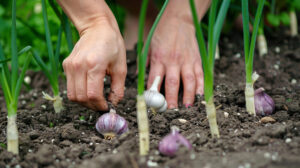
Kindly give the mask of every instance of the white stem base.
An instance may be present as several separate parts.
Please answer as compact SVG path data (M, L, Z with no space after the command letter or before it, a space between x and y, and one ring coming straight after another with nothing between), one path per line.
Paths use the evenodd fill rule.
M149 128L147 112L146 104L143 95L139 96L138 94L137 99L137 116L139 135L139 148L140 154L141 156L148 155L149 149Z
M219 60L220 58L220 56L219 45L216 46L215 55L215 60Z
M55 101L53 102L53 106L56 113L59 113L63 110L62 99L63 101L62 97L58 96L54 97Z
M259 52L259 56L261 57L268 53L267 44L265 36L263 34L259 34L261 35L258 35L257 39L257 43Z
M16 115L12 115L14 116L10 116L8 117L7 126L7 151L12 152L14 154L18 154L19 152L18 134L18 132L16 122Z
M42 92L43 94L43 98L45 99L53 102L53 106L56 113L59 113L63 110L62 99L63 101L62 97L59 96L59 93L58 95L53 97L46 93Z
M209 102L206 102L206 110L207 116L209 123L211 134L213 139L214 138L218 138L220 137L217 123L216 116L216 109L213 101L213 97Z
M290 30L291 36L297 36L298 34L298 30L297 17L295 12L293 11L291 11L290 14Z
M246 110L247 108L248 113L255 116L256 114L255 110L254 97L254 91L253 84L251 83L246 83L245 92Z

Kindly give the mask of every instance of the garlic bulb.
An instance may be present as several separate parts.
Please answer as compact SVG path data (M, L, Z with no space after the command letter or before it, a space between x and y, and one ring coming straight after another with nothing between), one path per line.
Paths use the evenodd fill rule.
M169 156L174 156L181 145L182 145L189 149L189 150L192 149L192 146L190 142L184 137L179 133L179 128L175 126L171 127L171 133L164 137L159 143L159 151L163 154Z
M104 136L104 138L109 140L114 138L115 136L120 135L128 131L128 124L126 120L122 117L118 115L114 109L111 109L109 113L106 113L99 117L99 118L96 124L96 128L98 132Z
M255 90L254 99L255 105L255 109L256 115L260 116L271 115L273 112L275 108L275 104L273 100L270 96L265 93L263 88L258 88L260 89Z
M158 112L164 112L167 108L167 103L164 96L159 92L158 91L158 85L160 81L160 76L156 76L156 77L150 89L144 92L144 96L145 100L147 106L154 109Z

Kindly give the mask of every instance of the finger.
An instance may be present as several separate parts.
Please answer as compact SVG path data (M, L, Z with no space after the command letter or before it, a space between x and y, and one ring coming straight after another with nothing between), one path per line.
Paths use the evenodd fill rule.
M204 76L201 63L196 63L194 68L195 70L196 86L196 94L198 94L203 95L204 91Z
M164 73L164 68L162 64L156 63L158 64L151 64L150 69L147 85L147 89L151 89L150 88L156 77L156 76L160 76L160 80L161 79L159 84L158 86L158 90L160 90L161 84L163 80L163 78L165 71Z
M118 67L116 70L112 71L111 76L111 91L109 96L109 100L111 101L113 105L117 105L118 102L123 98L124 94L124 90L125 82L127 71L126 65L125 64L122 68Z
M196 81L194 72L191 66L183 66L182 69L181 74L183 82L184 93L183 98L183 104L186 106L184 107L189 107L193 105L195 95L196 85Z
M165 85L166 99L168 104L168 108L176 108L178 103L178 94L180 82L180 72L179 67L175 66L172 66L167 68L166 73Z
M75 83L76 97L76 101L80 103L84 103L88 102L87 93L87 81L86 73L85 69L83 69L82 65L77 65L82 63L73 63L74 69L76 69L73 73L73 77L75 77Z
M67 83L67 96L69 100L74 101L76 100L76 96L75 83L74 77L72 72L73 72L70 61L69 59L65 59L63 63L63 68L66 75Z
M103 81L105 76L105 70L102 69L100 70L96 68L93 68L87 72L87 96L89 103L93 105L96 109L96 110L100 110L103 111L108 109L108 106L106 101L103 95L104 83Z

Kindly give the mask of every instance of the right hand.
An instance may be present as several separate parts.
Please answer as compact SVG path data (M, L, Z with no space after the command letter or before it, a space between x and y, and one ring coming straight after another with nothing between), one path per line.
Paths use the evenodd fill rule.
M80 38L69 57L66 58L63 62L63 66L67 79L67 92L68 98L72 101L77 102L94 110L107 110L108 106L105 98L103 94L104 84L104 78L106 74L111 76L111 91L108 99L114 104L116 104L123 97L125 80L127 72L126 61L126 51L122 37L118 28L111 21L104 19L100 19L96 23L80 32Z

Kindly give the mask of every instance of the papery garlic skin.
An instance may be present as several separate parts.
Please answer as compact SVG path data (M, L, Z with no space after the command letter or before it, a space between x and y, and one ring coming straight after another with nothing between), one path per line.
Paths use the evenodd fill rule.
M104 114L100 117L99 118L96 124L96 128L98 132L102 134L105 138L106 139L111 139L118 135L120 135L128 131L128 124L126 120L122 117L117 114L115 110L111 109L109 113L106 113Z
M158 112L164 112L167 108L167 103L164 96L159 92L158 91L158 85L160 81L160 76L156 76L156 77L150 89L144 92L144 96L146 105L151 108L153 108Z
M159 143L159 151L163 154L169 156L174 156L181 145L182 145L189 149L190 151L192 148L192 146L190 142L184 137L179 133L179 128L175 126L174 125L171 129L171 133L164 137Z
M265 93L263 88L260 88L256 90L255 91L254 99L255 103L255 109L256 115L261 116L271 115L275 109L275 104L273 100L269 95Z

